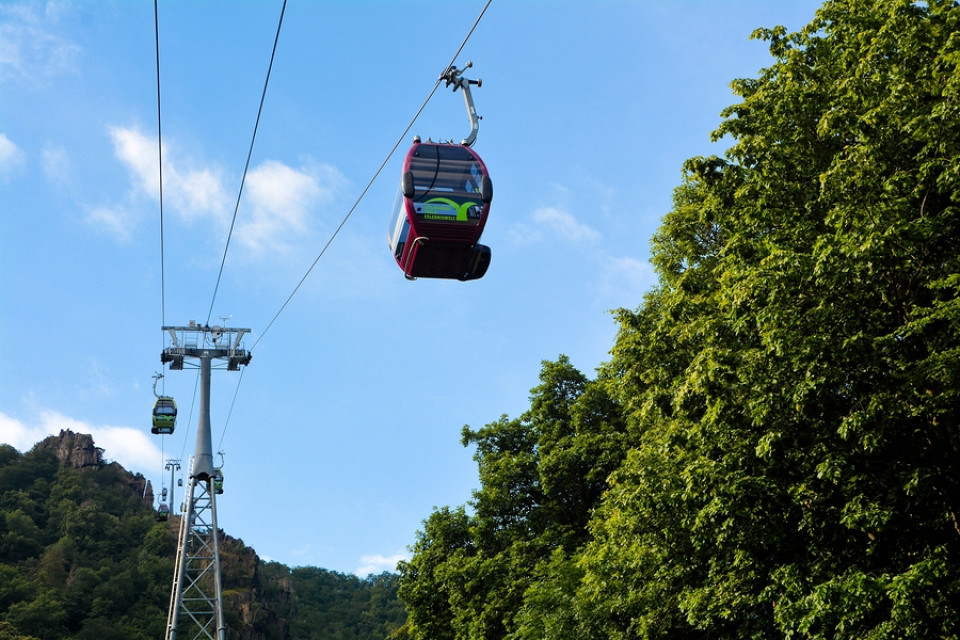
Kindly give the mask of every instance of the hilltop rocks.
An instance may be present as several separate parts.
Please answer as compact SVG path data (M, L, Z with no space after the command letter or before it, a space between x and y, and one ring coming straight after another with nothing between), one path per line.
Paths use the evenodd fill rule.
M104 449L96 446L91 435L76 433L63 428L57 436L49 436L35 445L35 449L52 451L63 466L76 469L116 467L120 480L131 492L141 496L145 504L153 505L154 495L151 483L140 474L132 474L117 463L105 463L103 456Z
M78 434L68 430L61 430L59 436L50 436L37 444L35 448L53 451L63 466L78 469L103 466L103 449L95 446L92 436L88 434Z

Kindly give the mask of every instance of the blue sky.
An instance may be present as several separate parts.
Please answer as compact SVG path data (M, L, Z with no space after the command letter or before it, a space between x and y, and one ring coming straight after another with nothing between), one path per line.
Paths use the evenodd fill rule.
M181 407L177 432L162 439L150 434L151 386L165 342L160 325L205 321L252 329L253 361L243 374L213 371L211 410L214 450L222 451L226 493L218 500L219 524L267 559L361 574L393 569L434 507L465 504L478 484L472 451L461 446L459 431L523 413L543 362L565 354L588 376L607 358L617 329L608 310L636 307L656 279L648 260L650 239L670 205L686 157L723 152L708 136L732 102L731 79L753 76L771 61L764 43L747 39L755 28L782 24L795 31L811 20L819 3L803 0L493 1L456 63L475 62L467 76L484 80L473 96L482 119L475 148L491 171L495 194L483 240L494 252L490 269L480 281L405 280L386 246L387 226L403 156L414 136L460 140L470 130L461 96L441 87L295 296L267 328L402 134L482 10L484 1L289 0L257 136L219 289L213 297L280 14L281 2L160 0L159 15L163 161L163 252L161 261L154 7L152 1L26 2L1 0L0 5L0 440L23 450L62 428L92 434L107 457L147 476L160 493L163 458L189 458L196 434L195 370L167 371L161 385Z

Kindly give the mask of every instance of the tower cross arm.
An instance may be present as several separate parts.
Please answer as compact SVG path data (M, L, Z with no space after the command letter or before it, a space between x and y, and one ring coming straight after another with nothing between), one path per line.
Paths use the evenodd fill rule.
M199 357L203 355L215 358L224 358L228 360L228 370L238 370L241 365L248 365L252 357L249 352L241 348L241 341L244 336L252 331L248 328L226 328L218 326L201 325L192 321L186 326L163 326L162 330L168 332L171 338L171 345L161 352L161 363L170 363L171 369L183 369L184 357ZM217 347L218 343L226 346Z
M233 350L237 350L244 335L251 331L248 329L236 329L237 334L232 346Z

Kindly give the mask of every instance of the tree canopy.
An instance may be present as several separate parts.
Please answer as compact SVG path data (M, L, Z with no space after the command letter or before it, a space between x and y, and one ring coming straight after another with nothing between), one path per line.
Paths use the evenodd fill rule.
M151 506L143 499L144 477L134 476L115 463L81 468L63 465L51 448L42 443L24 455L8 445L0 445L0 640L95 640L163 638L165 632L179 517L159 523ZM382 640L402 624L406 616L396 594L398 575L387 573L362 578L310 567L291 568L276 562L264 563L241 541L221 533L221 573L228 640L254 640Z
M801 32L761 28L754 35L768 42L773 62L755 77L732 82L740 101L725 110L713 138L731 143L724 157L690 158L651 249L660 282L636 309L616 312L620 330L609 360L590 382L564 360L546 364L526 415L464 432L464 443L475 447L482 485L467 508L437 510L429 517L401 574L400 593L410 612L406 638L512 638L959 638L960 627L960 251L960 4L951 0L828 0Z

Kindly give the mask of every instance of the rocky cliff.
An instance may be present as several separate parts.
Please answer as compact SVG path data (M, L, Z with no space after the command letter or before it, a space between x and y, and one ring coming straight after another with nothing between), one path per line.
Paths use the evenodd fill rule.
M50 436L36 445L37 449L53 451L63 466L78 469L103 466L103 449L95 446L92 436L88 434L80 434L67 430L61 430L59 436Z
M61 430L58 436L50 436L35 445L35 449L52 451L63 466L75 469L85 469L90 468L101 469L108 466L115 468L119 473L126 488L137 495L141 496L145 504L152 505L154 501L154 495L151 482L139 473L135 474L131 473L116 463L105 463L103 456L104 450L96 446L91 435L87 434L76 433L69 430Z

